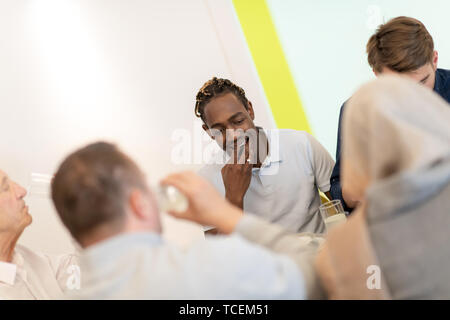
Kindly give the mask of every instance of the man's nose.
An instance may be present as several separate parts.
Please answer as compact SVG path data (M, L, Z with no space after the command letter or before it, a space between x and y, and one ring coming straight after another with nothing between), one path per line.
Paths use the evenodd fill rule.
M244 131L241 129L234 129L230 130L226 130L229 132L227 139L227 141L236 143L239 140L244 136Z
M14 182L14 187L17 198L21 199L24 198L27 194L27 190L18 184Z

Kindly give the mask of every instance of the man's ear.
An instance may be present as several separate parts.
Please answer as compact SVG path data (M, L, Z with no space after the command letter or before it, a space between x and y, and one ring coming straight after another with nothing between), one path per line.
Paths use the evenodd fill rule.
M137 189L133 189L130 193L128 200L131 213L139 220L143 220L147 219L148 212L147 211L147 206L146 206L144 197L141 190Z
M380 75L376 70L372 68L372 70L375 76L378 77Z
M436 51L434 51L433 56L433 68L436 72L438 60L438 52Z
M251 101L248 101L248 112L252 120L256 119L255 118L253 107Z

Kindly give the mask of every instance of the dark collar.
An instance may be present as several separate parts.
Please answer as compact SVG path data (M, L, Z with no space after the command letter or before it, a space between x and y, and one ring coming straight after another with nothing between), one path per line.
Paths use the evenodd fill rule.
M433 90L440 95L446 100L450 103L450 70L442 69L437 68L435 78L435 84Z

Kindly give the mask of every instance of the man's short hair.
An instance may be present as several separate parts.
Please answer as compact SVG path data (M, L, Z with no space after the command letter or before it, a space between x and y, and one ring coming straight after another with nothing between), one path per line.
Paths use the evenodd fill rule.
M204 83L205 84L201 87L196 96L196 102L194 112L196 116L202 119L205 124L205 115L204 110L206 105L215 98L216 98L228 93L233 93L242 103L246 110L248 110L248 100L243 89L227 79L213 77L213 78Z
M433 39L423 24L418 20L413 18L401 16L392 19L386 23L379 26L374 35L372 35L367 44L366 49L368 56L368 62L374 71L378 72L382 72L383 66L400 73L414 71L428 63L432 63L433 59L434 47Z
M113 144L102 142L98 142L87 146L74 152L66 158L60 166L52 182L52 198L56 209L62 221L75 239L79 240L83 237L95 232L98 227L108 227L113 232L119 231L123 226L128 195L131 188L139 188L143 190L147 190L144 176L136 164Z

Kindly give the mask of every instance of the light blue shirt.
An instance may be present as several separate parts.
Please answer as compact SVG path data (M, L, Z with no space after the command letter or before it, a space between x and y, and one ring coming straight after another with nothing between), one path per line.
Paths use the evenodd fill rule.
M304 280L298 266L289 256L274 253L257 244L253 244L238 235L218 237L201 241L186 249L181 249L164 241L157 233L130 233L120 235L87 248L81 255L81 290L72 298L87 299L304 299L306 296Z

